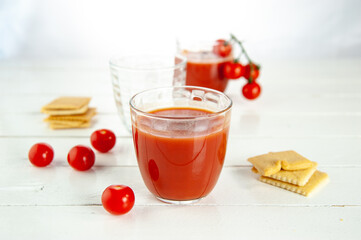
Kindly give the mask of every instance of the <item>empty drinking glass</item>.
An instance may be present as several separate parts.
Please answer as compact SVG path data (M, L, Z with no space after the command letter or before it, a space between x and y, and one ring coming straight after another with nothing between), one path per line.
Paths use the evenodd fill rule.
M186 61L185 56L173 54L166 55L156 54L136 54L132 55L119 56L111 58L110 63L110 67L114 96L118 111L125 126L130 133L131 127L129 103L130 98L135 94L146 89L158 87L171 86L181 86L185 84L186 68Z

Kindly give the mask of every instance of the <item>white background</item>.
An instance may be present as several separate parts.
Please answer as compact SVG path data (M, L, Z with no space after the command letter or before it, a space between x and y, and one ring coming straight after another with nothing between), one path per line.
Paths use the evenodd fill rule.
M53 58L107 58L111 55L128 51L137 51L147 49L156 50L162 48L172 51L176 38L213 39L226 36L231 32L243 40L252 56L260 62L266 59L293 59L361 57L361 1L353 0L306 0L302 1L262 0L227 0L207 1L185 0L180 1L142 0L128 1L116 0L76 0L51 1L47 0L0 0L0 59L19 58Z

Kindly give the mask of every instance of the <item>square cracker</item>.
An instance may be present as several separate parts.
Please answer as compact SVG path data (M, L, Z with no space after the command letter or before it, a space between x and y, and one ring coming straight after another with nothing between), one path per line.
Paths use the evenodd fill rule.
M304 186L298 186L288 183L273 179L268 177L260 176L259 180L265 183L267 183L287 190L306 196L310 196L316 192L321 188L328 183L329 179L327 173L324 173L319 171L315 171L315 172L309 180L307 184Z
M88 110L88 105L84 105L84 106L78 109L64 110L50 110L42 109L42 113L48 114L52 116L69 115L85 114Z
M252 170L253 173L258 174L259 173L257 169L253 166L251 170Z
M273 155L269 154L265 154L261 155L249 158L248 161L252 163L259 173L264 176L269 176L278 172L281 170L281 161L275 158Z
M63 125L75 127L80 126L89 121L71 121L55 120L50 120L52 121L47 121L51 124L59 125Z
M79 109L86 105L88 105L91 99L90 97L60 97L52 101L46 105L41 109L45 110L72 110Z
M313 162L294 151L290 150L291 151L273 152L268 153L273 156L276 159L280 160L282 169L287 170L298 170L305 169L309 168L313 166Z
M61 122L51 122L49 126L51 127L49 128L56 129L61 129L78 128L85 128L90 126L90 122L83 122L75 125L74 123L73 125L66 122L65 123L63 122L59 123Z
M85 114L69 115L51 115L48 117L43 120L47 122L52 121L90 121L93 116L96 115L96 109L94 108L88 108L87 112L83 113Z
M278 172L267 177L271 178L285 182L287 182L298 186L302 186L306 185L309 180L316 170L317 164L316 162L313 162L313 166L309 168L306 169L289 171L285 170L281 170ZM253 173L258 173L257 169L253 168L252 169Z
M317 164L316 162L313 162L313 166L307 169L295 170L287 171L289 170L281 170L278 172L269 176L271 178L290 183L299 186L305 186L316 170Z

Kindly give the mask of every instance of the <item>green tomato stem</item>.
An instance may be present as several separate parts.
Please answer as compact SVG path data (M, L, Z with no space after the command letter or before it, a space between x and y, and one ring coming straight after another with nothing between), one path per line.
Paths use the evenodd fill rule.
M238 61L242 55L243 54L244 54L249 63L250 67L250 73L252 73L255 67L255 66L259 69L260 67L258 65L256 66L251 59L245 49L241 41L239 41L237 37L234 36L236 35L230 34L231 36L231 40L235 41L240 47L241 48L241 52L238 57L235 61L237 60ZM253 78L251 74L249 79L247 79L249 84L253 82Z
M241 53L239 57L238 57L239 59L241 55L244 54L246 58L249 62L253 62L246 51L241 41L239 41L233 34L229 34L231 35L231 39L235 41L239 45L241 49Z

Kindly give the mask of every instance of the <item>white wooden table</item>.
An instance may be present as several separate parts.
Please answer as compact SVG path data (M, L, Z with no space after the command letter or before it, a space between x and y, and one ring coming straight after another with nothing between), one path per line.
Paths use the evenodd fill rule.
M224 169L214 190L209 196L194 205L180 206L169 205L156 200L145 187L137 167L131 136L123 128L116 111L106 61L0 61L0 239L215 239L361 239L361 59L291 62L264 62L259 81L264 89L261 97L255 101L248 101L240 96L241 81L232 82L227 92L234 102L230 137ZM329 173L330 183L311 199L259 182L245 159L251 156L268 152L292 149L319 163L319 170ZM92 97L91 105L97 107L99 113L95 118L91 128L71 130L50 130L42 120L45 116L39 112L42 105L61 95L83 95ZM114 130L118 136L116 148L107 154L96 153L96 165L89 172L77 172L68 165L66 157L70 148L78 144L90 145L89 138L94 129L107 128ZM110 184L127 184L135 191L136 203L131 212L122 216L109 215L102 207L100 198L103 190ZM27 159L28 150L34 143L42 141L51 144L55 151L55 159L49 167L39 168L32 166Z

